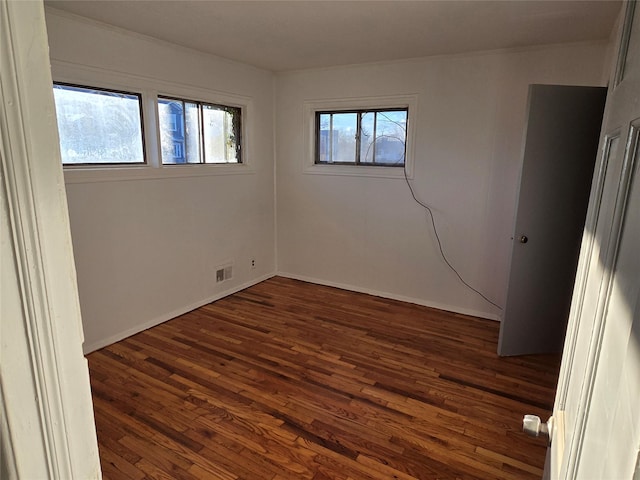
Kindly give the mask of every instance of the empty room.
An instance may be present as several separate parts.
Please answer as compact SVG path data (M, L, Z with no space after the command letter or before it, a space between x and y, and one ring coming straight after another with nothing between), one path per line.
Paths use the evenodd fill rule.
M0 4L0 83L2 98L2 330L1 334L2 478L209 479L640 479L640 241L640 8L632 1L166 1L2 0Z

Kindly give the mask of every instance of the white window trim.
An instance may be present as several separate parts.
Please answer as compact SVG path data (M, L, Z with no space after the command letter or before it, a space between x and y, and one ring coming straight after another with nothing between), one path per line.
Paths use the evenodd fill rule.
M305 153L303 157L303 173L309 174L369 177L405 179L405 171L408 178L413 178L415 125L417 117L418 95L403 95L372 97L363 97L317 100L304 101L303 112L304 143ZM380 108L408 108L405 164L404 168L389 166L342 165L330 164L315 164L315 158L316 112L321 111L359 110L375 109Z
M181 84L94 67L56 60L52 60L51 65L53 81L142 94L143 136L146 164L84 165L64 165L65 183L94 183L116 181L231 175L256 174L251 162L252 156L251 143L247 132L252 130L251 125L254 100L250 97ZM179 98L187 98L204 102L241 108L242 112L242 164L198 164L162 165L161 156L157 99L158 95Z

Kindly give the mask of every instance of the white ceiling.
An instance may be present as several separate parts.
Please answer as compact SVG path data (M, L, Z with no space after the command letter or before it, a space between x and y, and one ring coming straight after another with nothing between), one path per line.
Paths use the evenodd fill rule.
M46 5L170 42L274 71L278 71L393 60L426 56L559 43L603 40L609 37L621 6L621 1L478 1L366 1L195 1L189 0L169 1L45 0Z

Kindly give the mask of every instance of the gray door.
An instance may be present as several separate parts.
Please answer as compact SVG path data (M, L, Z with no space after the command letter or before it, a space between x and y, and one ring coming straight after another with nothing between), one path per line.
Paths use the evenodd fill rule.
M593 172L606 96L606 88L541 85L531 85L529 93L528 117L524 147L522 171L507 299L499 337L498 354L503 356L558 352L562 350Z

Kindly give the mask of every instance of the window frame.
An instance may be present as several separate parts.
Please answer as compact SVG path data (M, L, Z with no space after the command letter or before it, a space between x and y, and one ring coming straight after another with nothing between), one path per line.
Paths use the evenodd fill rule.
M383 108L336 110L323 111L321 110L315 111L315 127L314 131L315 139L315 148L314 165L334 165L365 166L379 168L383 167L400 168L404 168L406 163L407 151L408 126L409 110L408 105L400 107L393 107ZM354 162L342 161L320 161L320 144L321 140L320 131L320 119L322 115L334 115L337 114L357 114L356 133L355 156ZM402 163L389 163L375 162L376 143L377 139L376 136L377 114L387 112L400 112L402 111L406 112L407 122L407 126L403 143L404 153L404 159ZM361 159L361 146L362 124L363 114L374 113L373 152L373 162L363 162Z
M52 59L51 66L53 81L60 83L87 85L91 88L121 91L133 91L141 94L144 126L144 141L146 164L62 164L66 184L80 184L135 180L154 180L158 179L237 175L255 175L256 171L253 162L253 140L246 133L255 128L254 101L253 97L180 83L98 67L83 65ZM233 106L242 109L243 163L161 165L160 138L158 127L157 96L165 96L174 98L199 98L206 103Z
M142 150L143 162L102 162L80 163L66 163L62 162L63 169L70 168L70 169L110 167L120 168L143 167L148 165L145 125L144 104L143 94L138 92L99 86L93 86L53 80L52 88L54 91L56 86L68 87L80 89L134 96L138 98L138 108L140 120L140 135ZM54 95L54 105L55 103L55 93ZM56 114L56 122L57 120L57 112Z
M303 101L303 119L302 126L303 130L304 154L302 158L302 169L304 174L318 175L370 177L398 179L413 178L415 134L418 115L418 102L419 98L417 94L401 94L387 96L365 97L350 97L307 100ZM380 165L346 163L316 163L316 112L352 112L362 110L398 110L407 108L407 125L404 169L398 166Z
M242 106L224 104L201 100L195 100L188 98L161 94L157 94L155 103L158 122L158 127L157 132L159 141L162 142L162 135L160 129L160 115L159 110L160 100L165 100L178 102L182 103L184 113L186 110L185 104L189 103L197 105L198 109L198 126L199 130L198 139L201 154L200 158L202 161L195 163L186 162L182 163L164 163L162 156L162 148L159 149L159 158L161 166L169 168L202 165L244 165L244 123L243 118L244 114L244 110ZM237 153L238 161L234 162L206 162L206 153L204 129L204 119L203 106L215 107L220 110L228 108L238 109L239 113L238 141L237 139L238 148ZM183 128L185 132L184 149L185 159L187 155L186 124L186 112L185 114L185 124Z

